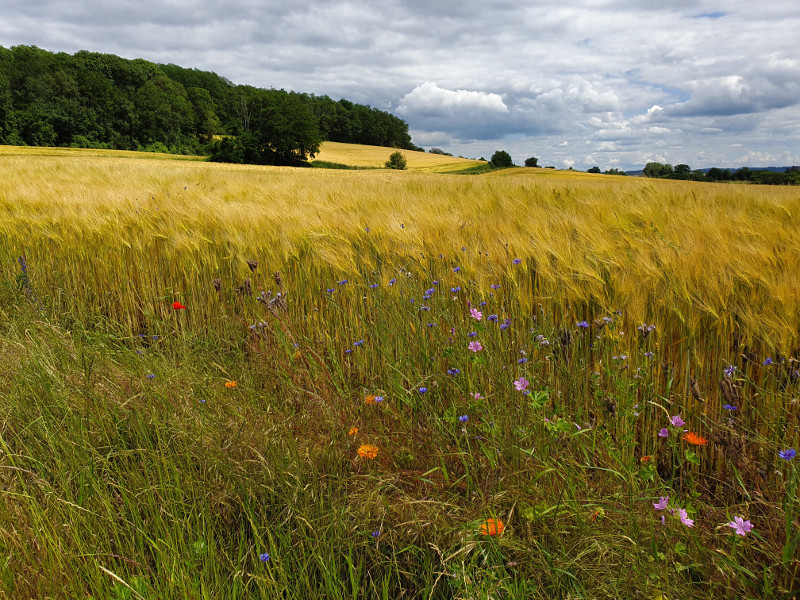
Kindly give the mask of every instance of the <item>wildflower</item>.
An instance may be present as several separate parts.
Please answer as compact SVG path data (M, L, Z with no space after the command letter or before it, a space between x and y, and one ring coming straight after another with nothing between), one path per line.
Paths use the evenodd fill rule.
M744 520L744 518L739 516L735 516L733 521L729 522L728 524L735 532L735 534L744 537L752 530L753 526L749 520Z
M687 510L683 509L677 509L678 515L682 523L688 527L693 528L694 520L688 518Z
M475 319L479 321L483 318L483 316L481 312L474 308L470 308L470 316Z
M420 310L430 311L430 307L424 305L420 307ZM413 298L412 301L413 303Z
M350 354L352 353L352 349L346 349L344 353L346 354Z
M659 431L658 436L662 438L667 438L669 435L669 431L667 428L663 428Z
M429 296L429 297L433 295L435 292L436 291L435 288L431 288L425 291L425 295Z
M797 454L796 449L791 448L778 452L778 456L782 459L788 461L792 460Z
M523 357L523 358L518 359L518 364L524 364L528 362L528 359Z
M383 402L384 401L384 397L379 395L375 395L374 398L374 402L377 404L379 404Z
M733 365L731 365L725 369L724 373L726 377L731 377L737 368Z
M345 279L341 281L336 282L340 285L340 286L348 283L348 281L349 280Z
M647 358L652 358L654 355L654 353L652 352L645 352L644 355Z
M335 290L333 288L329 288L325 290L327 291L326 292L330 294L332 294Z
M484 301L478 304L478 306L484 306L488 303Z
M487 320L491 322L497 322L498 320L498 316L495 314L493 314L488 317L487 316Z
M584 320L585 321L576 322L576 324L578 327L585 328L583 329L589 328L589 324L588 322Z
M724 404L723 407L724 409L729 411L733 411L737 410L737 407L733 405L728 404Z
M641 463L646 463L651 461L652 457L651 455L644 455L646 456L642 456L640 460Z
M427 387L420 387L418 390L420 394L423 394L427 392Z
M376 402L375 397L376 399L375 395L367 395L365 398L365 403L368 405L375 404Z
M669 497L667 496L665 497L660 497L659 501L658 503L654 503L653 506L655 510L665 510L667 507L669 501Z
M454 273L455 272L460 272L460 268L461 267L457 266L452 269Z
M457 293L462 289L460 288L462 287L459 286L451 288L451 292L456 293Z
M362 338L361 340L355 341L353 344L353 346L358 347L363 345L364 344L364 340Z
M376 530L371 533L371 537L376 538L380 537L381 534L380 530Z
M491 289L495 289L495 290L500 288L500 285L496 284L493 284L489 286Z
M396 283L396 278L392 278L387 285L392 286Z
M500 326L500 330L505 330L509 327L510 323L508 320L505 320Z
M515 387L517 391L522 391L526 390L530 382L523 376L513 382Z
M233 388L237 387L237 382L235 381L228 381L225 383L225 387L231 389L229 388Z
M481 535L496 536L501 535L504 530L504 524L502 520L498 519L489 518L482 523L480 527L480 531Z
M521 263L522 261L521 259L517 258L515 258L512 263L516 265Z
M460 369L454 368L450 369L448 369L447 373L454 376L461 373Z
M267 563L270 559L270 557L268 553L261 553L259 557L261 562Z
M479 341L473 341L468 344L468 349L473 352L476 353L483 349L483 347Z
M482 399L482 397L480 393L478 392L474 392L476 393L470 393L470 395L473 399L478 400Z
M370 287L372 289L378 288L379 286L379 284L375 283L376 284L371 284Z
M670 418L671 424L676 427L682 427L686 424L685 423L679 415L677 415Z
M358 428L354 426L353 427L352 426L348 432L348 435L353 436L357 435L358 433Z
M773 359L769 357L768 357L763 361L762 365L764 366L768 366L772 364L773 363Z
M427 323L427 326L430 327L434 327L438 324L436 323Z
M368 444L363 444L357 449L357 453L359 457L370 459L375 459L378 453L378 449L376 446Z
M467 335L470 337L476 337L478 335L477 332L471 332Z
M147 374L146 377L151 380L153 380L155 378L155 374Z
M469 416L465 414L466 415L463 415L459 416L459 422L464 423L468 422L469 418Z
M182 305L180 302L176 301L172 303L172 307L175 311L176 310L186 309L186 306Z
M689 443L693 445L707 445L708 441L707 439L703 437L692 432L688 431L684 433L683 438L685 440Z

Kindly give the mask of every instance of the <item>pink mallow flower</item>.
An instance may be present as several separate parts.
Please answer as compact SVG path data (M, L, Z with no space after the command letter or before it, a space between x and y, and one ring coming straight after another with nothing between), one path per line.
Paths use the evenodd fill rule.
M685 423L682 418L678 415L674 415L676 416L672 416L670 420L672 425L676 427L682 427L686 424Z
M479 321L482 320L482 312L479 311L475 308L470 308L470 313L471 317Z
M479 341L473 341L468 344L468 349L476 353L483 349L483 347Z
M693 528L694 520L688 518L687 510L683 509L677 509L678 515L682 523L688 527Z
M749 520L744 520L744 518L739 516L735 516L733 521L729 522L728 525L734 530L736 535L744 536L752 530L753 526Z
M513 382L515 387L517 391L522 391L526 390L530 382L523 376Z
M667 507L669 501L669 497L665 497L660 497L660 499L658 503L654 503L653 505L654 509L659 510L665 510Z
M483 398L479 392L474 392L476 393L471 393L469 394L473 399L478 400L482 399Z

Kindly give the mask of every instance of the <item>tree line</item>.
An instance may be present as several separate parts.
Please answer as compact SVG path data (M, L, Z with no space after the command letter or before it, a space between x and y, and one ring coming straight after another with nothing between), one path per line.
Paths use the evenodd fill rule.
M237 85L216 73L93 52L54 53L32 46L15 46L8 49L0 46L0 144L43 146L82 147L210 154L220 160L266 164L297 164L316 155L323 140L421 150L412 143L407 124L390 113L343 99L337 101L325 96Z
M647 177L695 181L718 182L732 181L768 185L800 185L800 167L795 166L787 168L783 173L770 170L752 169L745 167L732 171L728 169L713 168L705 170L692 170L689 165L679 164L674 167L670 164L664 164L656 162L648 162L643 170L643 176Z

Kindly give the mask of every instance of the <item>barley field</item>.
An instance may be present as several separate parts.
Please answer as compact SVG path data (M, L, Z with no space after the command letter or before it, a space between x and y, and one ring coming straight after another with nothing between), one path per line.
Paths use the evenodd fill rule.
M318 159L372 169L347 171L210 164L197 158L100 151L0 147L0 596L11 598L673 598L712 597L783 598L800 592L800 503L798 497L800 294L800 191L795 188L703 184L521 168L474 175L451 175L478 162L408 151L408 171L379 169L393 150L325 143Z

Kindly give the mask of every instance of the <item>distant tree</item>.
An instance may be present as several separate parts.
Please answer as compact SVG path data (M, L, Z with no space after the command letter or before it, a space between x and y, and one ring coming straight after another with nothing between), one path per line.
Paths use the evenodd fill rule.
M513 162L511 157L506 151L502 150L498 150L493 154L489 163L491 167L496 169L503 168L508 168L513 166Z
M727 181L731 180L732 176L730 170L726 169L722 169L714 167L708 170L706 174L706 179L713 181Z
M674 171L675 174L683 175L687 175L691 173L691 169L689 165L685 164L679 164L675 166Z
M672 165L655 162L648 162L643 169L643 175L646 177L650 177L654 178L659 177L666 177L673 173L673 169Z
M618 170L620 169L614 168L612 168L605 171L604 174L611 175L620 175L624 176L627 174L623 171Z
M407 167L407 163L406 159L402 153L397 151L390 155L389 160L386 161L385 166L386 168L400 170L405 170Z
M524 165L526 167L539 167L538 162L538 158L536 157L530 157L525 160Z
M600 174L601 172L600 168L598 166L594 166L586 171L588 172L586 173L595 173Z
M448 156L454 156L450 153L448 153L439 148L435 147L429 150L429 154L434 154Z

